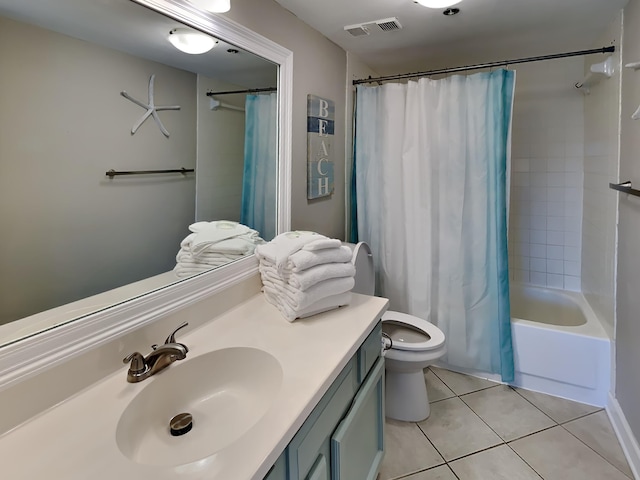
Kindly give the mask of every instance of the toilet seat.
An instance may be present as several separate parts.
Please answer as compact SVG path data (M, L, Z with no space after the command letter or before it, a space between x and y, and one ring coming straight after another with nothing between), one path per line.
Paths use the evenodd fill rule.
M401 341L393 340L392 349L411 351L428 351L440 348L444 345L445 341L444 333L436 326L425 320L415 316L393 311L386 311L382 317L383 327L385 322L395 322L407 325L416 329L428 336L426 340L417 342L409 340Z

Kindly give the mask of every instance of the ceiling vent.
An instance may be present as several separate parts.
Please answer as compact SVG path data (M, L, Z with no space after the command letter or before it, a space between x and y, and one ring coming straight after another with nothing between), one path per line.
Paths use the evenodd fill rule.
M396 17L386 18L387 19L378 20L374 22L381 30L385 31L392 31L401 29L402 27L397 18Z
M345 26L344 30L355 36L361 36L370 35L373 31L382 31L387 32L401 29L402 26L396 17L392 17L379 20L357 24Z
M354 25L344 26L344 30L351 34L353 36L363 36L368 35L370 34L369 29L364 26L364 24L358 24Z

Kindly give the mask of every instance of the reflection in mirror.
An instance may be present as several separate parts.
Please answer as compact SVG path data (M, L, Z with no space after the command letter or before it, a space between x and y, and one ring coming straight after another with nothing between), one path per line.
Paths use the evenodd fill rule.
M168 40L171 31L188 27L127 0L0 0L0 168L0 216L3 226L0 255L0 344L5 344L251 254L255 244L276 234L277 92L250 91L277 86L278 66L216 38L217 44L205 54L187 54L174 47ZM147 173L108 176L107 171ZM179 172L148 173L175 169Z

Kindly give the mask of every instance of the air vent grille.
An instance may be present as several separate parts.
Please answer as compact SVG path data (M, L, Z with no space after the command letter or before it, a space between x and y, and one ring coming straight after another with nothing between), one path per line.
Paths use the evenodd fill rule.
M393 17L386 19L374 21L382 31L392 31L401 29L402 27L397 18Z
M344 29L353 36L363 36L380 31L387 32L402 29L402 26L396 17L387 18L364 23L345 26ZM379 27L379 30L375 27Z
M361 24L359 25L354 25L346 26L345 25L344 30L351 34L353 36L363 36L368 35L370 34L369 30L363 25Z

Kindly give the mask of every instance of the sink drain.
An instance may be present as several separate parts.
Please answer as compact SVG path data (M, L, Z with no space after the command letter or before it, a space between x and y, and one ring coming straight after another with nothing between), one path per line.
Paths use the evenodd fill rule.
M179 436L183 435L187 433L192 429L193 425L193 416L189 413L180 413L172 418L169 423L170 431L171 436Z

